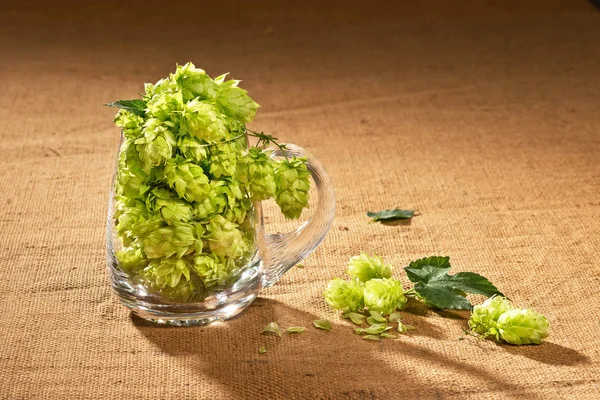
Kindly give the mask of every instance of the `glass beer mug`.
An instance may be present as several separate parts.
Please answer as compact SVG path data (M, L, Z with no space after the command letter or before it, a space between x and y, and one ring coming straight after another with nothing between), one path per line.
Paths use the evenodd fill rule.
M271 157L306 157L308 169L313 181L311 193L317 195L316 206L311 206L311 217L292 232L280 234L267 234L263 221L261 201L252 202L247 193L239 200L248 202L247 212L238 218L236 226L244 235L243 254L230 255L224 272L210 267L213 261L208 257L195 267L206 273L202 277L186 266L194 265L194 245L198 254L202 252L202 246L222 246L216 250L226 254L232 251L227 245L227 240L216 243L200 239L202 233L195 232L196 244L188 243L190 248L182 253L169 255L171 264L156 266L158 258L153 257L151 248L145 249L146 257L137 264L126 261L129 242L119 230L119 221L130 217L123 214L115 200L116 172L109 201L107 224L107 264L110 281L119 300L141 318L162 324L179 325L207 324L219 320L226 320L238 314L251 304L262 289L276 283L283 274L314 251L329 230L333 220L335 208L335 198L332 183L321 163L300 147L290 144L283 148L272 152ZM174 226L167 226L163 223L147 235L154 239L153 245L163 252L166 246L160 239L171 240L179 234ZM153 279L147 279L148 266L153 266ZM179 228L191 230L190 225L184 225ZM249 147L244 137L243 149ZM222 219L227 227L225 218L216 216Z

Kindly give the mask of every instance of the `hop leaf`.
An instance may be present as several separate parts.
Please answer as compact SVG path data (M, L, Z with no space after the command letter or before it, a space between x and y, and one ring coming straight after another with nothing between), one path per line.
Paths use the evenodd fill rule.
M300 217L302 210L308 206L310 183L309 179L310 175L306 163L306 158L302 157L296 157L289 160L282 160L276 163L275 176L276 193L275 198L276 202L285 216L290 219L296 219Z
M490 331L490 329L498 327L496 325L499 318L503 313L514 308L511 302L507 299L501 296L494 296L487 299L483 304L474 306L472 312L471 316L468 322L470 328L475 332L483 335Z
M201 201L207 197L211 189L208 178L204 173L203 169L199 166L190 161L186 161L181 157L177 157L168 162L164 169L164 174L170 187L174 189L180 197L185 199L191 202L196 201Z
M214 143L226 138L227 132L227 128L223 120L218 111L214 106L207 102L195 99L185 104L183 109L180 121L181 134L189 134L210 143Z
M513 309L505 312L498 318L496 333L497 340L501 339L511 344L517 345L530 344L540 344L544 339L548 337L548 332L549 324L547 318L533 310L525 309Z
M407 301L401 286L400 282L392 278L383 278L379 279L372 279L364 283L364 305L371 311L377 311L383 314L389 314L393 312L397 309L403 308Z
M360 281L365 282L372 279L385 278L390 278L392 268L390 264L385 264L382 258L376 255L370 256L362 251L359 256L352 257L348 263L347 271L350 276L358 278Z
M220 215L217 215L211 219L207 227L206 239L210 250L219 256L233 258L237 258L245 254L248 250L248 246L244 239L242 232L237 228L237 224L230 222Z
M329 282L324 292L324 296L327 303L334 309L339 309L353 312L363 308L364 301L363 298L363 286L361 282L357 280L345 281L339 278L335 278Z

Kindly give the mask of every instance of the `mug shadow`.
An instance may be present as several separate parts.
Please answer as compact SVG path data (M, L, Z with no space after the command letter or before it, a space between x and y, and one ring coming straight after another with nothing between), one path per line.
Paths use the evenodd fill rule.
M394 398L401 392L403 397L440 398L449 395L447 387L442 383L438 386L430 375L416 365L430 365L441 369L442 373L455 372L465 373L481 382L477 389L502 391L510 397L536 397L525 388L503 380L499 376L448 358L410 340L383 341L378 343L358 339L350 326L334 324L331 333L312 328L312 321L319 318L313 314L295 309L277 301L259 297L243 314L224 323L218 323L205 327L173 327L156 325L132 315L131 320L139 332L162 351L184 365L190 373L190 384L215 385L237 399L256 398L258 392L262 398L328 398L381 399ZM283 330L290 326L305 326L305 333L292 335L283 333L283 337L260 335L264 326L273 321L277 322ZM406 323L414 322L423 333L431 330L423 317L408 317ZM401 353L400 362L389 363L390 352ZM266 346L267 354L257 353L260 346Z
M498 346L502 346L504 350L512 354L518 355L546 364L560 366L571 366L591 363L590 358L583 354L573 349L562 346L555 343L545 341L541 345L533 346L514 346L503 344L497 344Z

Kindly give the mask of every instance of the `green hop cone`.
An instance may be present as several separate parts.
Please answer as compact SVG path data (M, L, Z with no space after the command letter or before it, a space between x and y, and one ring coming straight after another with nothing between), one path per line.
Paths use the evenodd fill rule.
M276 192L275 199L285 217L291 219L295 219L299 218L304 208L308 207L310 183L309 179L310 175L306 163L306 158L302 157L295 157L290 160L282 160L276 163L275 172L275 178Z
M490 331L490 329L495 328L499 317L505 312L515 308L509 300L501 296L493 296L480 305L474 306L468 323L471 330L479 334L483 335Z
M210 146L209 151L209 164L210 162L209 172L216 178L227 177L231 177L235 175L237 166L238 158L240 158L242 152L237 143L231 142Z
M153 166L162 166L172 158L176 140L174 135L170 129L174 129L174 125L170 122L165 121L161 121L155 118L151 118L146 121L142 130L143 135L134 142L140 158L144 164L144 171L148 174Z
M212 99L216 96L219 86L208 76L204 70L195 67L195 65L189 62L182 66L178 66L175 73L171 75L172 81L177 85L181 92L184 100L187 101L200 97L202 99Z
M132 246L123 248L123 249L114 253L118 261L120 266L124 271L128 272L132 272L144 267L148 264L149 260L145 256L141 248L137 245Z
M127 110L120 110L116 115L114 121L116 125L122 129L123 135L126 139L130 140L134 140L138 138L141 134L142 128L144 122L143 118Z
M325 299L332 309L338 309L343 310L346 312L355 312L363 308L364 302L363 289L364 291L363 285L359 280L355 279L348 281L343 280L339 278L335 278L329 282L324 292Z
M260 107L256 102L251 99L246 90L237 87L239 81L232 80L222 83L219 87L220 90L217 96L216 101L224 112L235 119L248 123L253 120L259 107Z
M222 262L218 256L214 254L209 255L205 254L198 254L194 259L193 269L203 281L206 288L212 288L226 284L232 278L231 269L231 263L227 262Z
M194 249L194 245L196 240L194 226L190 224L177 223L172 226L160 227L147 234L143 241L144 251L147 257L152 259L165 257L167 258L175 255L180 258L187 254L191 253Z
M190 160L196 163L200 163L206 160L208 156L208 152L207 145L200 142L197 138L184 136L178 139L177 146L185 158Z
M374 279L383 278L390 278L392 268L390 264L385 264L382 258L376 255L370 256L363 252L358 256L354 256L348 261L347 272L351 277L355 277L364 282Z
M140 158L135 146L132 146L125 142L119 157L119 168L117 173L116 194L132 199L142 199L147 189L145 183L148 178L148 174L144 170L144 165Z
M274 197L276 192L276 188L274 174L274 162L267 153L257 148L251 148L245 156L239 162L237 168L236 176L240 181L245 182L250 192L253 199L259 201L265 200Z
M183 277L186 281L190 281L190 271L191 267L190 263L187 259L171 257L152 260L147 267L144 268L144 275L154 283L157 287L170 287L172 288L178 286Z
M205 237L208 242L208 248L218 256L223 257L228 257L234 259L243 256L248 250L248 245L243 236L242 232L238 229L238 225L229 221L220 215L215 215L210 221L207 227L207 233Z
M153 95L147 102L147 112L153 117L163 121L168 120L174 122L178 122L180 113L183 109L184 104L181 92L175 92L173 93L167 92Z
M489 333L495 334L497 341L503 340L513 345L536 344L540 344L544 339L548 337L548 332L549 324L547 318L533 310L525 309L513 309L505 312L498 318L497 327Z
M170 190L163 188L157 188L152 190L151 194L147 197L147 208L156 213L160 213L163 218L168 225L172 225L176 222L189 222L193 217L193 207L187 202L178 198L172 194Z
M228 132L227 127L222 117L216 108L212 104L196 99L186 103L183 109L180 121L180 134L188 134L196 137L209 143L214 143L226 138Z
M136 225L147 221L149 216L146 207L145 203L135 200L129 201L127 205L119 205L117 202L117 210L115 214L116 222L116 230L124 245L127 246L136 238L136 236L133 230Z
M148 101L154 96L163 94L168 93L175 93L178 89L176 83L170 78L163 78L156 82L155 84L147 83L144 86L146 95L143 97Z
M407 301L401 286L400 282L392 278L377 278L365 282L364 297L364 305L371 311L377 311L383 314L389 314L393 312L397 309L402 309Z
M180 197L190 202L201 201L207 197L211 190L208 177L204 174L204 170L199 166L190 161L185 160L181 157L177 157L168 161L164 169L164 174L170 187L175 190Z

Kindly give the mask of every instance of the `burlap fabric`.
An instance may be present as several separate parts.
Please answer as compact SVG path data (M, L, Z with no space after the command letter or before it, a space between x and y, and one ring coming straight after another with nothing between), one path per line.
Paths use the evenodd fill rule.
M557 398L600 399L599 336L600 232L600 14L586 1L497 1L425 2L421 5L395 5L371 2L247 2L241 3L21 1L3 5L0 15L0 202L2 209L0 220L0 399L252 399ZM301 270L295 268L236 320L206 328L161 328L135 319L113 298L105 272L104 233L106 202L119 134L111 122L114 111L100 106L103 102L135 96L144 81L154 81L190 59L213 75L231 71L263 106L253 126L306 147L325 164L335 184L339 206L331 232ZM435 254L451 256L455 269L482 272L520 305L529 306L549 316L552 334L544 345L518 348L461 337L468 313L412 309L404 318L418 329L399 341L366 342L354 335L349 324L327 309L320 294L328 279L342 274L348 258L362 250L379 253L399 269L412 259ZM366 212L396 206L419 209L423 213L409 224L391 227L368 223ZM309 326L306 334L278 339L259 335L264 324ZM330 334L310 328L311 320L326 317L335 324ZM260 345L266 345L268 354L257 354ZM276 214L269 229L278 230Z

